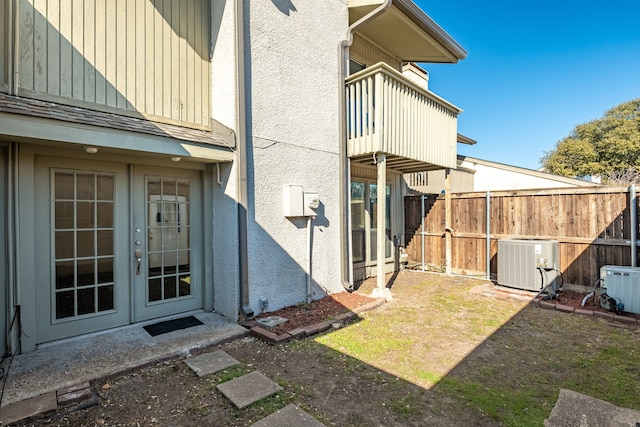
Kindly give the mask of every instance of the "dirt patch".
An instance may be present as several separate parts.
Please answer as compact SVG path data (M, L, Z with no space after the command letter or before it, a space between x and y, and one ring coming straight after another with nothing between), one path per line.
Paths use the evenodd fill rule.
M256 317L256 319L265 318L271 316L279 316L288 320L284 323L279 325L271 329L271 333L282 334L298 328L312 325L323 321L332 319L341 314L351 311L374 301L374 299L359 293L353 293L343 292L327 296L323 298L309 303L305 303L271 312L264 313Z
M403 272L393 279L391 290L394 299L376 309L362 313L345 327L312 337L273 346L251 336L206 350L223 350L240 362L239 366L200 379L180 360L159 364L122 377L94 382L90 385L99 396L99 406L71 412L66 409L19 423L19 426L248 426L292 402L327 426L361 427L386 426L497 426L542 425L556 401L560 387L595 396L605 396L613 404L638 409L640 390L640 330L638 326L591 316L583 316L539 308L534 303L511 298L491 298L471 290L487 282L470 279L431 274ZM251 371L259 371L283 387L283 392L238 411L215 387L219 383ZM335 315L372 300L361 294L346 294L322 301L264 315L281 315L290 319L289 328ZM568 305L581 302L583 295L563 292L557 303ZM372 284L364 284L360 291L367 292Z

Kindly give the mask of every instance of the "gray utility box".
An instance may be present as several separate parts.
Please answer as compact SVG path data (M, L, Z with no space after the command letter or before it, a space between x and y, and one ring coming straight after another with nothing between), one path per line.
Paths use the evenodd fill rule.
M499 285L526 290L539 291L550 285L553 292L557 291L559 284L559 242L555 240L525 239L499 239L498 244L497 259L497 281Z
M615 298L618 303L620 302L624 304L624 311L633 313L640 314L640 267L606 265L600 268L601 287L609 296Z

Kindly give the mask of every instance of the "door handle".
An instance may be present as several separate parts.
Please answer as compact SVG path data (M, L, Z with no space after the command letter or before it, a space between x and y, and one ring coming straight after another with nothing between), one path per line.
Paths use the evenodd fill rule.
M134 274L139 275L141 274L141 264L142 250L140 249L136 249L135 252L135 257L137 262L136 273Z

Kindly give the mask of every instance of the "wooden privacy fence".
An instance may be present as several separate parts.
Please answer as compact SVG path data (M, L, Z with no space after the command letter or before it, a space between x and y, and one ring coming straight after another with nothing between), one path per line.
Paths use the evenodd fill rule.
M587 286L593 286L599 277L599 269L604 265L632 265L632 250L637 262L637 200L634 187L582 187L575 188L509 191L486 193L463 193L451 195L451 204L450 224L446 225L445 197L433 195L421 196L409 196L405 198L405 239L409 262L422 265L423 261L428 267L445 270L448 264L451 272L487 276L487 245L489 249L489 277L495 279L497 270L497 240L505 238L536 239L552 239L560 242L560 268L565 283ZM487 221L491 230L487 238ZM450 248L446 247L446 241L450 240ZM490 206L487 219L487 202ZM424 219L422 204L424 200Z

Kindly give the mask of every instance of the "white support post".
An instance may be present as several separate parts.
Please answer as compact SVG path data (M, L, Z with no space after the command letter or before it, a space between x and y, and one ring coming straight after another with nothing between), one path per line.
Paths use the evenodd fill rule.
M377 153L377 208L376 212L377 220L377 275L376 288L372 294L376 297L383 297L390 301L391 297L390 289L386 288L385 271L386 252L385 248L386 244L386 153Z

